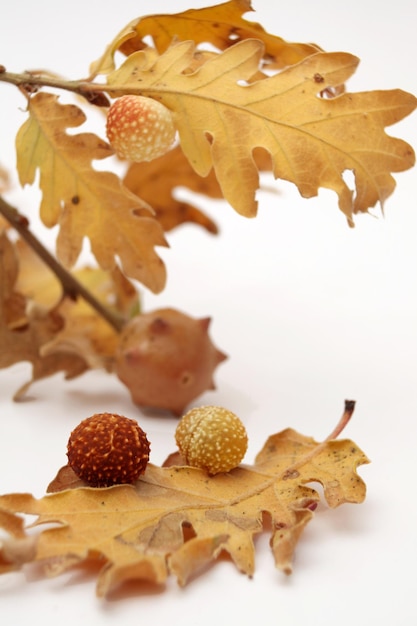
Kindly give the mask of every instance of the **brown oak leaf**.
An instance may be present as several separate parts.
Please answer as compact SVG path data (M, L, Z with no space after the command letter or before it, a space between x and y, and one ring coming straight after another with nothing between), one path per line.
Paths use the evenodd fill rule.
M62 286L56 277L44 263L23 240L17 240L16 247L19 258L19 273L16 285L17 290L38 307L42 307L46 310L55 308L56 312L62 317L64 325L41 349L42 356L51 356L57 353L64 353L77 355L83 358L90 368L98 368L111 369L115 351L119 341L119 333L80 296L75 300L63 297ZM140 303L136 288L121 272L117 267L112 272L86 266L76 269L71 274L85 288L104 306L121 320L128 321L140 311Z
M134 579L161 584L173 573L181 586L222 553L228 554L239 570L250 576L254 574L255 536L268 529L271 533L270 543L277 568L289 575L296 545L306 525L312 518L320 496L308 483L318 482L323 486L325 499L331 508L347 503L361 503L365 497L365 485L356 472L357 466L369 462L362 451L350 440L327 439L321 444L289 428L268 438L253 465L242 465L230 472L209 477L203 470L180 465L161 467L149 464L144 475L133 485L118 485L110 488L98 489L83 486L68 468L61 470L49 489L55 492L38 499L29 494L11 494L0 496L0 511L5 511L8 516L26 514L39 516L36 525L53 524L37 536L36 555L28 554L27 561L43 564L48 575L56 575L74 566L95 560L102 565L98 578L97 592L100 597L106 595L123 582Z
M57 333L62 330L65 322L56 309L47 310L42 307L29 306L25 296L15 290L15 285L19 271L18 258L15 248L4 232L0 237L0 368L5 368L22 361L29 361L32 366L32 379L15 393L15 399L21 399L32 382L59 372L64 372L67 378L73 378L88 369L83 356L60 352L50 355L42 355L42 347L54 338Z
M61 283L45 264L24 241L19 239L13 244L4 233L0 237L0 369L21 361L30 361L33 367L32 379L17 391L14 399L22 399L33 381L64 371L67 378L72 378L91 368L103 368L111 371L115 351L119 341L119 333L80 297L75 300L64 296ZM128 320L139 312L140 306L137 292L133 284L117 269L107 272L99 268L84 267L76 270L73 275L93 296L121 319Z

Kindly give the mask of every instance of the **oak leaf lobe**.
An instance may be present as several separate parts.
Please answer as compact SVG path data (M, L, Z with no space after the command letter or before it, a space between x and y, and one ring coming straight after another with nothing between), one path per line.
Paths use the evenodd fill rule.
M199 9L192 9L174 14L148 15L131 21L114 39L107 47L103 54L90 68L93 75L100 73L106 74L115 69L114 56L117 50L128 56L147 47L146 38L151 37L156 50L160 53L165 52L174 42L192 40L199 46L207 43L219 50L224 50L243 40L255 38L263 41L265 48L263 64L269 68L278 69L291 65L320 50L316 44L287 42L282 38L267 32L260 24L243 19L243 14L253 10L249 0L231 0L220 4Z

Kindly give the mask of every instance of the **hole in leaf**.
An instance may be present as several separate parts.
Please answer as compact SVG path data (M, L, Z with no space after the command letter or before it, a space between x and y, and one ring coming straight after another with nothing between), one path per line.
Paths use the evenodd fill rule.
M185 543L196 537L197 537L197 535L191 523L190 523L186 521L182 523L183 540L184 542Z

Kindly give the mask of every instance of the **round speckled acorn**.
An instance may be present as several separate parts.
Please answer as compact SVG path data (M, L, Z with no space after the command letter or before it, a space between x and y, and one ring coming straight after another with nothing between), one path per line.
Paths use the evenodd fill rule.
M106 127L107 135L110 143L118 156L135 162L150 161L166 153L172 146L176 135L176 131L171 113L168 108L155 99L134 95L126 95L120 97L113 102L108 111Z
M72 432L68 442L67 449L68 463L78 477L93 487L106 487L118 484L134 483L145 470L149 459L150 445L145 432L139 426L135 420L120 415L109 413L99 413L83 420Z
M242 460L247 450L248 439L245 427L239 418L229 410L216 406L203 406L189 410L181 419L176 428L175 437L179 451L189 465L203 469L212 475L222 472L227 472L237 467Z

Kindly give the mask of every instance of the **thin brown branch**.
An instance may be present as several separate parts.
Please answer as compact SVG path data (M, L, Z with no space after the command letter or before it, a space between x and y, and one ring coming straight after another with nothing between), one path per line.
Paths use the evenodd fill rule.
M0 197L0 212L10 224L51 270L56 276L60 282L65 295L74 300L81 297L104 319L117 331L120 332L124 326L125 321L108 309L69 272L68 272L42 244L29 228L29 223L26 217L20 214L16 208L7 203L4 199Z
M67 80L48 74L40 72L30 71L19 73L8 72L4 67L0 65L0 82L5 82L16 86L23 91L29 94L35 92L41 87L49 87L62 90L70 91L83 97L93 104L104 107L108 107L110 103L104 91L108 91L108 86L94 83L84 80Z

